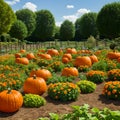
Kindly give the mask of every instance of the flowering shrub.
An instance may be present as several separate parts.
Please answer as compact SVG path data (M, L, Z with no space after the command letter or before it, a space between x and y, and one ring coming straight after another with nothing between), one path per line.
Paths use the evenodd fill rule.
M19 89L22 87L22 84L26 76L25 75L23 70L20 70L17 66L17 68L13 66L6 65L4 66L5 65L0 65L0 91L7 89L9 87L12 89L18 90Z
M81 93L90 93L94 92L96 88L96 84L90 81L86 80L80 80L82 81L78 81L77 84L80 89Z
M120 69L113 69L109 71L108 72L108 79L111 80L116 80L120 81Z
M80 91L79 87L75 84L73 83L68 82L64 83L60 83L50 84L48 87L48 95L49 95L51 99L63 101L67 101L76 100L77 99L80 92Z
M89 71L89 66L85 65L82 65L78 67L78 71L81 72L85 72Z
M34 94L26 94L23 96L24 100L24 106L27 107L38 107L42 106L46 104L46 100L41 96Z
M112 99L119 99L120 101L120 81L108 81L110 82L106 82L103 89L103 96L104 94L107 98Z
M92 70L88 72L87 71L86 76L88 80L93 82L96 83L101 83L106 79L106 75L105 72L97 70Z

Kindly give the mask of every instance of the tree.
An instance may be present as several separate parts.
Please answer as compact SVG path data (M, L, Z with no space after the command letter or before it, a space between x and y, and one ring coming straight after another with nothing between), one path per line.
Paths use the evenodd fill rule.
M97 13L89 12L91 13L87 13L81 16L82 17L77 19L80 19L76 22L76 26L77 32L81 34L81 36L84 36L82 37L87 38L91 35L95 37L98 35L98 31L96 23L97 15Z
M60 39L60 27L59 26L55 26L54 33L54 38L56 39Z
M10 29L10 28L14 21L15 21L16 17L13 11L10 6L6 3L5 4L4 0L0 0L0 34L7 33Z
M27 28L25 24L20 20L16 20L12 26L9 32L9 33L11 36L20 40L22 40L26 37L28 32L27 33Z
M120 35L120 2L113 2L115 3L107 4L104 6L102 8L98 14L97 19L97 24L99 31L101 35L111 39L114 38L119 37Z
M60 34L61 40L70 40L74 37L75 31L73 23L68 20L65 20L61 25L60 30Z
M36 25L36 22L35 13L28 9L24 9L16 11L16 13L17 19L22 21L22 23L23 21L26 26L28 31L28 36L30 36L35 29Z
M36 39L37 38L40 42L40 40L44 41L47 40L47 39L52 37L54 32L55 22L54 17L50 11L46 10L39 10L41 11L37 11L36 14L36 28L33 34L33 37L34 35Z

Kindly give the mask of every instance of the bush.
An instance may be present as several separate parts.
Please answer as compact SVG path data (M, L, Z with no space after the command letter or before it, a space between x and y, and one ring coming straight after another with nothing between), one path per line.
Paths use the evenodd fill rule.
M120 101L120 81L108 81L110 82L106 82L103 89L103 95L104 95L109 99L119 99Z
M33 94L25 94L23 98L24 98L24 106L27 107L38 107L42 106L46 104L46 100L41 96Z
M81 93L90 93L94 92L96 88L96 84L93 83L93 82L86 80L82 80L78 82L77 83L77 84L80 89Z
M97 71L94 70L90 70L92 71L87 72L86 76L88 80L93 82L96 83L101 83L106 79L106 75L105 72L101 71L97 70L99 71L95 70Z
M80 93L80 89L79 88L76 84L67 82L65 83L60 83L50 84L48 87L48 94L51 99L63 101L66 102L64 101L69 101L76 100L78 97Z

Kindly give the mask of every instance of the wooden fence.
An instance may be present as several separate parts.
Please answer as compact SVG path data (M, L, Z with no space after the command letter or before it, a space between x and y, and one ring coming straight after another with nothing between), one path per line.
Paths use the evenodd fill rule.
M86 47L86 42L78 42L74 41L72 42L70 41L66 42L51 41L49 42L44 42L32 43L28 44L24 43L4 43L6 44L0 43L0 54L4 54L13 52L18 51L21 49L24 49L28 51L31 51L43 48L54 48L58 49L61 48L72 47L76 48L83 49ZM98 42L97 45L98 46L106 47L107 45L107 43L103 41L102 42Z

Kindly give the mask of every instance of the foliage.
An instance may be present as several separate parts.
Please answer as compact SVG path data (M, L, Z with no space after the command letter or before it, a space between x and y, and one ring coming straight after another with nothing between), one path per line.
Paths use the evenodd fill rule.
M16 18L16 17L12 9L8 4L3 1L5 0L0 0L0 35L3 33L7 33L10 29L11 25L12 25Z
M1 42L10 42L11 40L11 38L9 34L4 33L4 35L3 33L0 37Z
M61 76L54 74L53 75L50 79L49 77L48 80L46 82L48 85L52 83L55 84L53 83L64 82L71 82L75 79L74 78L73 76L68 77L64 76Z
M34 94L26 94L23 96L24 100L24 106L27 107L38 107L42 106L46 104L46 100L41 96Z
M2 91L8 88L9 87L12 89L19 90L21 88L26 77L26 75L25 75L23 70L18 67L9 65L0 65L0 91Z
M28 33L26 25L21 21L20 20L16 20L12 26L9 32L11 36L20 40L23 40L26 36L27 38L27 33Z
M117 80L120 81L120 69L113 69L109 71L108 72L108 80L112 81L113 79L113 81Z
M58 83L52 84L51 83L48 87L48 94L51 99L63 101L63 102L68 101L72 101L77 99L80 93L79 87L75 84L73 83L68 82L64 83L65 82L61 83L59 81Z
M120 4L119 2L115 2L113 3L107 4L104 6L102 8L98 14L97 19L97 24L99 31L101 35L111 39L114 38L119 37L120 35ZM112 14L112 18L111 16Z
M96 88L96 84L93 83L93 82L86 80L83 80L79 81L76 83L80 89L81 93L90 93L94 92Z
M102 83L104 80L105 82L106 76L105 72L97 70L90 70L90 71L86 73L86 76L88 80L93 82L96 83Z
M85 65L81 65L78 67L78 71L81 72L88 72L90 70L89 66Z
M103 95L107 97L109 99L115 99L113 100L119 99L120 101L120 81L108 81L110 82L106 82L103 89Z
M75 32L73 23L68 20L66 20L61 24L60 31L60 36L61 40L67 40L65 41L69 40L73 40L71 39L73 38L75 33L73 32Z
M72 106L73 110L72 113L71 113L60 115L53 113L49 113L50 117L49 115L49 119L48 117L42 118L38 118L38 120L118 120L120 117L120 111L113 111L107 108L105 108L102 110L99 109L94 107L93 108L89 108L91 107L87 104L85 104L81 106Z
M26 36L30 36L34 30L36 26L35 13L28 9L24 9L16 11L16 13L15 13L17 17L17 19L22 21L26 26L28 31L28 35Z
M47 40L47 39L52 37L53 35L55 24L55 22L54 17L50 11L46 10L39 10L41 11L37 11L36 14L36 28L33 34L33 36L34 36L38 39L43 41Z
M91 35L95 37L98 35L97 24L96 26L97 13L95 13L89 12L91 13L87 13L82 16L79 18L78 19L76 22L76 26L78 31L79 29L79 33L85 38L91 37L89 36Z

